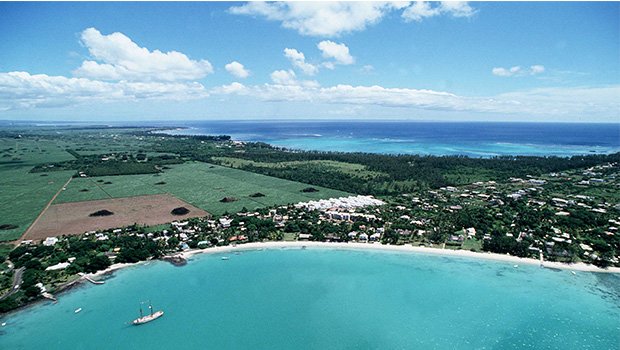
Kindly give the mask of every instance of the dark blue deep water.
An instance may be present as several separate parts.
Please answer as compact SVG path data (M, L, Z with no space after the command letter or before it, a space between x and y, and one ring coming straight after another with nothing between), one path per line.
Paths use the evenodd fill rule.
M283 147L308 150L405 154L442 155L464 155L474 157L489 157L503 155L568 156L586 154L606 154L620 151L620 124L531 123L461 122L360 121L202 121L179 123L187 129L167 131L174 134L225 134L242 141L260 141Z

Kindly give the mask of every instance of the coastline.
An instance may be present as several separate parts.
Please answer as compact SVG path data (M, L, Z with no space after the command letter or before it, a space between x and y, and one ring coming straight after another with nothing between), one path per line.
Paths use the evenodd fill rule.
M309 248L329 249L352 250L363 250L368 249L375 250L435 255L490 260L515 264L540 265L540 260L529 258L522 258L514 256L491 253L472 252L465 250L454 250L424 247L420 247L409 245L386 245L378 243L341 243L306 241L270 241L266 242L255 242L232 246L232 245L190 250L177 253L188 261L193 255L204 254L214 254L248 250L276 249L289 248L300 248L304 247ZM558 262L544 261L543 266L546 268L568 270L585 272L608 273L620 273L620 267L609 267L605 269L593 265L582 263L569 264ZM124 263L114 264L106 269L87 275L90 277L100 277L111 273L117 270L132 266L143 264L146 262L139 262L135 263Z
M369 250L407 253L489 260L517 265L521 264L528 265L540 265L540 261L532 258L522 258L514 256L491 253L474 252L465 250L455 250L414 246L410 245L386 245L379 243L360 243L354 242L348 243L334 242L298 241L270 241L266 242L254 242L237 245L222 246L189 250L173 255L180 256L186 260L190 260L194 255L230 253L240 251L295 248L331 249L342 250L355 250L360 251ZM543 268L599 273L613 273L620 274L620 267L609 267L605 269L593 265L582 263L567 264L558 262L544 261ZM134 266L145 265L153 260L147 260L134 263L122 263L112 264L107 268L84 276L98 280L119 270ZM77 287L89 283L85 278L81 277L62 285L53 293L57 297ZM4 314L0 314L0 319L4 318L13 313L18 312L48 300L40 299Z
M267 242L255 242L232 246L225 246L185 251L179 254L186 259L198 254L212 254L248 250L272 249L285 248L303 248L301 247L313 248L351 250L362 250L367 249L398 252L430 254L430 255L447 256L489 260L517 264L540 265L540 261L532 258L522 258L514 256L491 253L474 252L466 250L454 250L424 247L420 247L409 245L386 245L379 243L347 243L304 241L271 241ZM593 265L582 263L567 264L559 262L544 261L543 266L547 268L568 270L586 272L609 273L620 273L620 267L609 267L605 269Z

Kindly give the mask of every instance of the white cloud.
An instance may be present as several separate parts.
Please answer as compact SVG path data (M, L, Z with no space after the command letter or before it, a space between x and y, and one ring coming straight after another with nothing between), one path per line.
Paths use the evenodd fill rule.
M515 92L489 97L468 97L445 92L420 89L398 88L388 88L380 86L354 86L342 84L329 87L322 87L310 84L301 84L297 82L292 71L277 71L271 74L275 84L267 84L248 87L243 94L253 96L263 101L300 102L321 103L357 106L361 105L408 108L425 110L458 111L510 115L578 117L586 114L590 116L596 115L606 118L619 115L620 103L616 101L620 91L620 86L571 88L552 88Z
M514 66L510 68L496 67L492 69L492 73L497 76L506 77L508 77L513 76L517 74L521 71L521 67L519 66Z
M81 33L81 42L89 51L94 60L84 61L80 67L73 72L75 76L103 80L157 81L179 81L200 79L213 72L212 64L206 60L192 60L182 53L176 51L164 52L157 50L151 51L134 43L130 38L121 33L117 32L107 35L102 35L96 28L88 28Z
M426 1L415 1L402 12L402 18L406 21L422 21L423 19L442 15L446 15L454 17L472 17L476 12L469 4L468 2L442 2L435 6L431 5L431 3Z
M530 74L534 75L537 74L543 73L545 71L545 67L541 65L534 65L530 67Z
M83 78L69 78L62 76L50 76L43 74L32 75L27 72L0 73L0 109L11 109L60 106L76 104L86 101L96 101L103 102L129 100L150 99L185 100L208 97L207 93L202 85L196 82L181 83L161 82L131 82L127 81L113 82L100 81Z
M374 71L375 70L374 66L370 65L364 65L361 70L361 72L365 73L369 73Z
M527 75L535 75L543 73L545 71L545 67L542 65L532 65L528 69L524 69L520 66L514 66L510 68L496 67L491 70L492 74L497 76L504 77L517 77Z
M305 61L305 55L301 52L300 52L295 49L285 48L284 51L284 55L290 60L294 67L298 68L307 75L315 75L318 71L318 67Z
M242 84L237 82L233 82L233 83L214 88L212 93L225 94L241 94L247 90L246 86Z
M272 81L276 84L281 85L297 85L295 73L291 70L285 71L287 70L278 70L273 72L272 72L270 76Z
M323 58L331 58L335 59L337 64L348 65L353 64L356 60L349 54L349 48L345 44L341 43L339 44L329 40L325 40L317 44L317 49L321 50Z
M403 11L402 16L406 21L420 21L426 18L435 16L440 14L440 7L431 7L430 3L425 1L415 1L412 5L408 7Z
M330 37L352 32L364 30L367 26L377 23L389 12L407 6L409 2L308 2L250 2L240 6L230 7L230 13L241 15L248 15L264 17L268 20L281 22L283 27L296 30L302 35Z
M299 80L292 70L277 70L270 75L273 83L253 86L246 86L237 82L211 89L210 93L222 95L240 95L265 101L306 102L311 110L320 103L347 106L397 107L417 110L458 111L544 118L551 117L567 120L586 117L594 119L611 120L620 118L620 85L601 87L545 88L519 91L492 96L462 96L443 91L403 88L390 88L379 86L356 86L341 84L323 88L315 81ZM209 92L198 82L114 82L19 72L0 73L0 110L9 110L66 106L89 102L101 103L146 100L171 100L182 101L208 98Z
M464 1L443 1L440 6L441 12L454 17L470 17L475 15L476 11L470 6L468 2Z
M277 85L288 86L298 86L313 87L317 87L320 85L316 81L302 80L297 80L295 72L291 70L277 70L272 72L270 76L271 80Z
M245 69L244 65L236 61L231 62L225 65L226 72L227 71L234 76L240 78L247 78L250 74L249 70Z

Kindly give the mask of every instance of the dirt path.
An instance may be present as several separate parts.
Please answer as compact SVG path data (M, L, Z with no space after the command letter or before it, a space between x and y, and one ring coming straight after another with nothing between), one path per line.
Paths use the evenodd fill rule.
M32 229L48 209L63 189L67 187L71 181L73 177L71 176L68 180L56 193L47 204L43 210L41 211L37 217L31 224L18 240L14 241L14 243L18 243L25 239Z

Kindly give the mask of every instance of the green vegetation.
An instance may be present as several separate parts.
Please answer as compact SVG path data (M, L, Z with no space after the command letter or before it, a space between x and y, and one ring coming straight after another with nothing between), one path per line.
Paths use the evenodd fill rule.
M370 179L387 176L382 173L368 170L366 166L358 164L327 160L296 161L280 162L273 163L265 162L258 162L250 160L230 157L214 157L213 161L219 164L235 168L254 167L278 169L315 169L323 172L327 174L336 172L363 179Z
M62 171L49 173L47 177L42 177L37 174L28 173L26 168L16 168L18 169L4 170L0 169L0 189L0 224L16 226L16 228L10 229L0 230L0 241L4 241L13 240L19 237L24 230L30 225L58 190L71 178L72 172Z
M263 143L246 143L242 150L222 148L185 149L183 144L174 146L192 158L206 160L210 156L213 162L263 174L361 194L386 195L396 195L445 186L457 186L478 181L495 180L507 180L511 177L539 176L543 174L577 168L583 168L603 163L620 161L620 153L609 155L574 156L573 158L509 156L486 159L451 156L386 155L379 154L305 151L290 152L273 147ZM355 164L363 175L358 176L357 172L342 166L342 164ZM339 164L340 166L326 166L325 164ZM235 161L230 158L241 159Z
M37 297L36 281L56 286L72 279L76 272L98 270L113 262L135 262L180 249L250 241L295 239L304 233L303 239L339 241L364 240L373 235L384 243L421 245L535 257L541 252L547 260L570 262L582 261L599 265L619 265L620 240L618 216L620 198L618 165L620 154L570 157L504 157L489 159L405 155L395 156L376 154L290 151L259 143L232 142L225 136L199 137L155 135L142 128L116 129L101 128L36 129L0 132L0 242L18 238L59 189L56 203L168 193L215 215L213 219L190 219L187 232L170 225L128 228L121 233L98 233L97 239L91 236L68 237L52 249L39 246L14 249L11 261L25 267L24 284L18 292L0 303L0 312ZM359 216L345 220L329 218L326 213L280 206L315 199L347 196L351 193L376 195L389 204L384 206L358 209ZM46 266L65 261L71 257L77 258L65 272L43 272ZM10 283L8 264L0 262L0 289ZM231 221L229 226L221 225L217 217ZM0 247L0 259L8 254Z
M345 196L349 193L319 187L317 192L300 192L308 186L301 183L266 176L245 171L198 162L187 162L179 165L172 165L161 173L153 175L135 175L79 178L73 179L65 191L60 194L57 199L58 203L88 200L126 197L139 195L168 193L204 210L217 215L227 212L231 213L239 211L244 207L252 210L266 206L279 205L315 199ZM225 197L236 198L231 202L220 202ZM251 197L258 192L263 193L264 197ZM88 189L88 192L81 192L80 189Z

